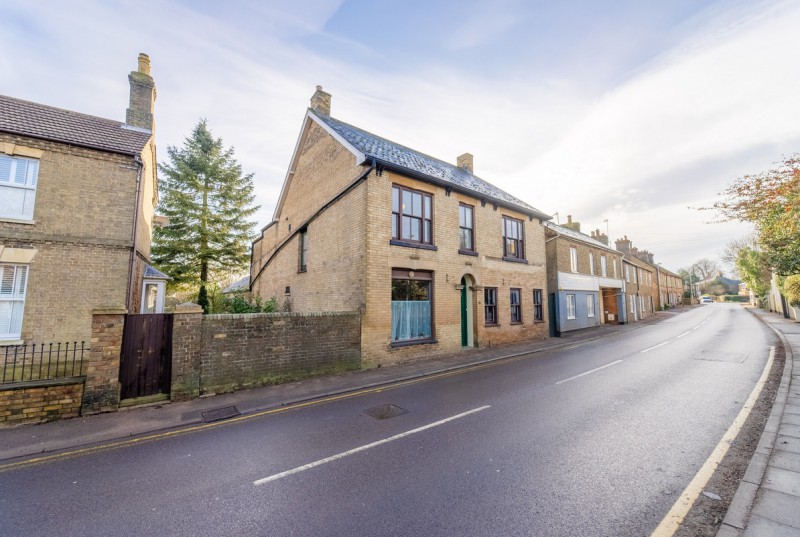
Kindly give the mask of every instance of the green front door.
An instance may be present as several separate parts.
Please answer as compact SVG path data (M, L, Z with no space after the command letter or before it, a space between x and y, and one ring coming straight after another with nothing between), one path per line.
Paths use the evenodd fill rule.
M461 340L462 346L468 346L469 339L468 337L467 292L467 284L465 278L462 278L461 283Z

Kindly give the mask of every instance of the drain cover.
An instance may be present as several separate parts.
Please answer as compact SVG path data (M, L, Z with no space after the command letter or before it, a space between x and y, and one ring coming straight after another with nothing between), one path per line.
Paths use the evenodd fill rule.
M408 413L409 411L393 404L386 404L378 406L362 411L366 414L376 419L381 420L388 419Z
M232 418L241 414L235 406L230 406L203 412L201 414L203 423L212 422Z

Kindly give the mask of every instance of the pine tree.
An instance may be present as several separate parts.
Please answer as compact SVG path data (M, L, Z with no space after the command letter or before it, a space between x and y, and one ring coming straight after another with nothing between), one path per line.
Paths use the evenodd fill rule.
M254 200L252 174L243 175L241 167L234 158L233 148L224 148L221 138L214 139L205 120L201 120L181 148L171 146L166 149L171 163L160 163L161 180L160 199L157 212L169 219L168 225L154 228L152 251L153 264L172 277L175 284L200 285L201 295L205 293L205 285L214 271L243 269L247 267L255 222L247 221L260 207L251 205Z

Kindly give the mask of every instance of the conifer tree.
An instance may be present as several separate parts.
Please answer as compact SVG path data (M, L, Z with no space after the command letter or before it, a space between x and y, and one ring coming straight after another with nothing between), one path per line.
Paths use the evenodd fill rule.
M220 270L239 270L247 267L255 222L247 221L260 207L251 205L254 200L252 174L243 175L241 166L234 158L233 148L225 148L220 138L214 139L205 120L200 120L190 136L186 138L182 147L167 147L170 162L160 164L160 199L157 212L170 220L167 226L154 228L152 250L153 264L172 277L175 284L199 285L198 303L208 312L208 301L205 287L213 273Z

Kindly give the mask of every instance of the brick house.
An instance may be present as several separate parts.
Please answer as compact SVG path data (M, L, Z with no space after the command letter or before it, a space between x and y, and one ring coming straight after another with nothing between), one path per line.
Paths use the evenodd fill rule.
M626 236L615 242L617 251L622 252L623 276L625 284L626 308L626 322L633 322L641 320L655 313L658 300L658 281L655 266L640 259L639 256L647 257L653 255L646 251L640 251L632 246L631 242Z
M555 329L558 333L610 323L620 323L620 311L624 310L623 281L621 277L621 254L607 245L607 237L597 231L588 236L580 232L580 225L569 216L567 223L562 226L549 222L545 222L545 229L549 299L554 306Z
M454 166L330 117L331 96L318 87L307 112L273 218L252 246L251 289L255 296L288 301L293 311L361 311L361 356L367 366L419 359L466 348L545 338L548 334L543 222L551 217L474 175L472 154L460 155Z
M141 54L138 70L129 74L130 100L125 123L92 116L0 95L0 276L0 345L83 340L89 342L91 330L91 311L103 307L139 312L142 304L143 280L149 258L153 211L157 200L156 156L153 135L153 109L155 90L147 55ZM150 283L157 286L163 275L150 272ZM153 290L147 290L149 297L159 302Z

